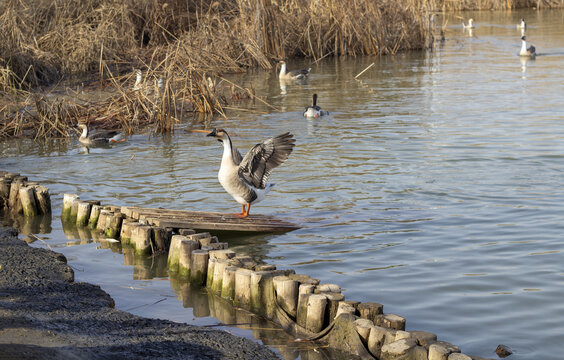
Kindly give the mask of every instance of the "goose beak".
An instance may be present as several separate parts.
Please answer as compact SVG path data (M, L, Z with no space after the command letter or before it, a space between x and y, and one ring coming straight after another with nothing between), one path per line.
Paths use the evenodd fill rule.
M211 136L213 137L217 136L216 129L215 127L211 132L209 132L207 136Z
M188 131L192 132L204 133L207 134L209 136L215 136L215 127L214 130L210 132L209 130L198 130L194 129ZM214 135L209 135L212 133L214 133Z

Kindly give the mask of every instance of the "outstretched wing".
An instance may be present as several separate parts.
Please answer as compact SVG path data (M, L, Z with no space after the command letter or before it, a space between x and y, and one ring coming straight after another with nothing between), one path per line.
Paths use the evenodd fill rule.
M240 177L250 184L259 189L264 189L266 185L269 176L273 169L285 162L288 158L293 149L295 142L293 135L289 133L285 133L276 137L268 139L250 149L241 162L238 172Z

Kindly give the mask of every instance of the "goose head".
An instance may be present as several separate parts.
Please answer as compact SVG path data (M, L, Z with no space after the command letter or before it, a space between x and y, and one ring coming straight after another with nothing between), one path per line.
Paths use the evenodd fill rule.
M205 136L214 137L220 142L224 142L222 141L229 139L229 136L227 132L223 129L217 129L215 128Z

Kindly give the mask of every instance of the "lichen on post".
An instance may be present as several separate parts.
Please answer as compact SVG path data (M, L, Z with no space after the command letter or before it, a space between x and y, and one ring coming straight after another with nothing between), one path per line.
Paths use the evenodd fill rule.
M234 266L226 266L223 273L222 280L221 297L227 300L234 300L235 288L235 275L238 268Z
M101 210L99 217L97 222L96 229L99 233L104 233L108 224L109 219L110 219L113 213L111 211L107 210Z
M113 238L113 239L117 238L120 233L123 219L124 215L119 212L115 213L110 217L108 226L106 228L104 233L107 238Z
M198 249L198 242L190 240L181 240L180 243L179 252L178 275L183 278L189 279L190 275L191 268L192 252Z
M75 194L64 194L63 199L63 204L62 213L61 217L62 221L70 222L71 217L72 205L75 200L79 199L79 196Z
M24 216L29 217L34 217L38 215L37 205L36 204L34 192L34 188L29 186L23 186L19 188L19 196L21 203L22 209Z
M189 239L185 236L181 235L173 235L171 239L169 250L167 263L167 267L170 271L174 272L178 272L179 261L180 255L180 241Z
M250 294L251 274L251 270L240 268L236 271L235 278L235 295L234 304L245 309L249 309L250 303Z
M119 239L122 245L125 245L130 243L131 239L131 235L132 231L135 226L140 226L140 223L135 220L126 218L124 219L123 219L119 237Z
M137 226L133 228L131 236L131 243L135 249L135 253L139 255L146 255L151 253L151 232L152 230L150 226L144 225L140 225L142 226Z
M227 266L228 266L229 262L227 259L216 259L215 261L213 278L211 286L211 290L217 293L220 293L222 289L222 284L224 271Z
M92 206L89 202L82 201L78 201L77 215L76 224L78 227L82 227L86 226L89 220Z
M97 223L102 209L102 206L98 205L92 205L90 210L90 214L88 222L88 226L90 229L94 229L97 227Z

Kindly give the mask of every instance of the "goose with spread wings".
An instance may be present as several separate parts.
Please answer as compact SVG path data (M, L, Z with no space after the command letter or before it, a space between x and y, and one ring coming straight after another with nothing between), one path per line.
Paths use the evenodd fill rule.
M228 133L223 129L213 129L207 136L214 137L223 144L224 150L218 176L219 182L223 187L236 201L242 205L242 212L236 215L243 218L248 216L251 206L261 201L274 185L267 182L269 176L273 169L284 163L288 158L295 145L295 140L292 134L286 133L266 140L256 145L243 157L233 145Z

